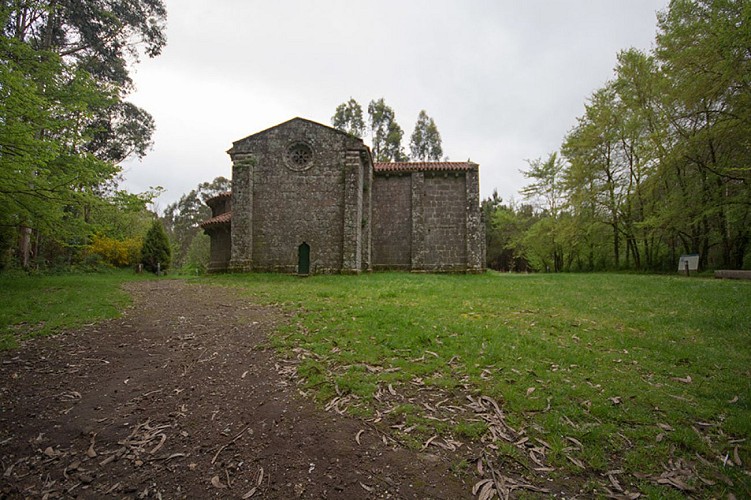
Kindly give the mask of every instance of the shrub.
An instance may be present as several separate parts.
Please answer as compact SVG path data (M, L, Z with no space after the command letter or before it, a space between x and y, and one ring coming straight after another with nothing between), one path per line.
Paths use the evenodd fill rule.
M98 255L105 262L116 267L126 267L136 264L139 260L140 252L142 244L140 238L130 238L123 240L119 240L103 236L95 236L86 251L87 256Z
M159 220L155 220L146 235L141 251L141 260L146 270L156 273L158 269L163 271L169 268L171 261L171 249L169 241L161 222Z

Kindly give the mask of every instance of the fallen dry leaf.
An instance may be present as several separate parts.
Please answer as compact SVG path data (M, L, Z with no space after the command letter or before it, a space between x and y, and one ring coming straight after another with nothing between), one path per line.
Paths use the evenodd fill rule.
M688 384L692 383L692 379L690 375L688 375L684 378L678 377L672 377L672 380L687 384Z
M733 404L737 402L739 399L739 397L737 395L732 398L732 399L728 401L729 404Z
M479 491L480 491L482 487L489 483L492 483L492 479L483 479L475 484L472 489L472 495L477 495Z
M246 493L241 497L244 500L246 500L252 497L255 493L257 489L258 488L254 487Z
M583 444L581 442L574 438L569 436L565 436L565 438L577 446L582 449L584 448Z
M165 434L161 433L157 435L160 436L160 441L149 453L153 455L154 454L162 447L168 437Z
M43 453L47 456L51 458L57 457L61 453L55 450L50 446L45 449Z
M361 446L360 437L365 431L362 428L361 430L359 430L355 437L355 440L359 446L360 444Z
M422 451L426 449L438 436L439 435L435 435L433 436L427 440L423 446L420 451Z
M550 449L552 449L551 445L545 441L541 439L537 438L534 439L539 443L543 445L543 447Z
M622 403L622 398L618 396L614 396L616 397L609 397L608 400L612 402L613 405L618 405Z
M224 489L227 487L221 481L218 475L217 475L213 477L212 476L211 482L212 486L218 489Z
M368 486L361 482L358 484L360 484L362 488L369 492L371 492L375 489L372 487Z
M565 455L568 460L569 460L577 466L583 469L586 469L586 467L583 462L575 458L568 455Z
M526 395L528 396L532 394L536 389L535 387L529 387L526 391Z
M612 486L618 491L622 493L624 491L622 487L618 481L612 474L608 474L607 476Z
M478 500L488 500L495 496L496 491L494 483L491 481L482 486L479 492Z
M666 477L657 479L657 484L670 485L682 491L693 491L693 488L692 488L680 479L675 477Z
M92 433L90 441L90 445L86 452L86 453L89 458L93 458L97 456L97 454L94 448L95 440L97 433Z

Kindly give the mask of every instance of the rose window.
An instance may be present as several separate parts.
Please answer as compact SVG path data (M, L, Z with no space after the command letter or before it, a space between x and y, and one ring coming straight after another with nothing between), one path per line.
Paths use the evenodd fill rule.
M291 167L295 169L303 169L307 167L312 160L313 152L311 148L307 144L301 143L291 145L287 152L287 159Z

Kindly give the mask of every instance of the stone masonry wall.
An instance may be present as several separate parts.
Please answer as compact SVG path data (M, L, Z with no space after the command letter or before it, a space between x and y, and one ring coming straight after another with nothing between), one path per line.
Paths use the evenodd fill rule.
M486 259L486 243L485 226L482 216L482 212L480 208L479 179L479 172L475 170L466 172L466 209L467 217L466 230L467 234L466 249L466 260L467 272L478 273L485 271Z
M374 180L373 173L373 166L368 153L364 151L360 152L363 172L362 203L362 207L361 258L362 270L372 270L372 225L373 221L372 204Z
M411 204L411 174L389 176L375 176L372 191L372 214L373 218L372 229L372 256L374 269L411 269L411 235L412 231Z
M233 185L231 202L233 210L231 228L231 257L229 269L233 271L251 271L253 216L253 175L256 158L247 153L232 155L233 166L232 181Z
M361 236L363 227L362 223L363 217L363 192L364 174L359 151L346 151L345 156L343 175L343 194L344 198L341 271L345 273L356 273L360 271L362 266L362 240Z
M484 237L481 232L477 170L462 172L444 172L416 171L409 173L382 173L374 177L373 198L373 235L372 239L373 269L401 269L415 271L458 272L478 272L482 270L483 247Z
M425 173L424 199L423 204L425 231L425 255L423 265L423 270L438 271L466 271L467 230L466 223L466 211L467 204L464 173L441 173L429 174Z

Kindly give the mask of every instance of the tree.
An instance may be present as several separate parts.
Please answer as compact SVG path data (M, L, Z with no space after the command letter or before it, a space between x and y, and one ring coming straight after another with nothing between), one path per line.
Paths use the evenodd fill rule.
M98 204L109 203L115 193L120 169L116 164L129 155L143 156L150 145L154 124L149 114L124 100L132 88L127 66L137 61L140 50L151 57L157 55L164 44L164 26L165 10L161 0L137 0L126 2L110 0L40 0L31 2L3 2L0 6L0 139L0 225L18 227L22 235L20 256L23 267L28 267L33 232L37 256L42 242L46 241L46 248L74 249L83 247L92 230L92 217Z
M559 240L570 246L568 254L579 268L619 267L660 270L673 269L679 253L699 253L701 268L751 266L751 114L751 59L747 48L751 45L751 8L748 2L733 0L674 0L666 10L658 14L657 47L649 54L632 49L619 52L614 78L593 93L578 123L566 137L561 152L568 162L563 172L566 209L553 227ZM549 230L543 227L537 234L544 235ZM610 257L605 258L608 244Z
M355 99L351 98L347 102L339 105L331 119L332 126L337 129L345 132L355 137L361 138L365 132L365 123L363 119L363 112L359 103Z
M386 105L384 99L380 98L369 103L368 110L372 140L373 153L375 160L380 162L401 161L407 161L407 157L404 153L401 143L403 136L403 131L400 126L396 123L393 109Z
M564 164L556 152L552 152L544 162L541 158L533 160L527 160L530 169L521 173L528 179L533 179L532 183L522 188L521 192L526 199L536 201L541 209L549 214L556 220L564 200L563 177Z
M165 31L166 10L162 0L134 0L126 2L111 0L79 0L73 1L39 0L31 2L4 2L7 16L3 32L4 36L26 44L38 52L56 54L67 72L82 72L90 76L102 93L109 94L110 103L80 122L80 128L89 130L85 149L101 159L120 162L132 153L142 157L150 145L150 138L154 128L152 117L144 111L123 100L133 88L127 66L138 62L141 51L151 58L159 55L166 42Z
M659 14L656 56L662 66L666 79L665 93L667 98L666 110L670 117L670 126L674 132L669 167L680 176L674 180L691 188L694 214L685 234L679 234L692 249L701 253L703 267L716 247L720 253L714 257L723 266L742 267L751 242L751 145L748 139L751 135L751 59L748 54L751 43L751 6L744 0L675 0L667 10Z
M442 157L443 153L441 145L441 138L434 120L428 116L425 110L421 110L418 117L410 142L411 158L414 161L440 161Z
M528 261L527 250L524 244L524 237L526 233L538 217L530 205L523 205L518 207L512 202L505 205L495 189L492 196L482 201L481 206L486 229L486 263L489 268L501 271L529 271L531 266Z
M81 70L67 76L61 58L53 53L36 51L28 45L12 38L0 37L0 144L0 225L21 228L20 262L23 267L30 267L32 229L36 232L37 248L40 234L55 242L64 242L63 246L80 244L81 232L88 222L85 218L87 208L98 202L96 187L104 184L116 174L117 168L81 148L87 137L78 124L111 102L111 94L100 92L91 76Z
M627 174L620 150L619 134L622 123L617 104L617 96L611 84L594 92L589 104L585 106L585 115L578 120L578 124L566 138L562 149L571 166L566 173L566 183L578 207L590 207L596 216L612 227L613 259L616 268L620 265L621 210L624 202L624 187L627 182Z
M523 188L521 192L527 200L536 201L542 212L543 217L530 228L529 235L535 245L527 245L544 249L539 251L540 261L547 269L552 263L552 269L556 272L563 270L563 255L564 251L559 237L558 224L561 208L564 201L563 178L564 163L555 152L550 154L547 160L537 159L528 161L530 169L522 172L525 177L534 181Z
M169 240L161 222L158 219L153 222L144 239L141 254L141 261L147 271L155 272L167 270L170 266L171 262L171 250Z

